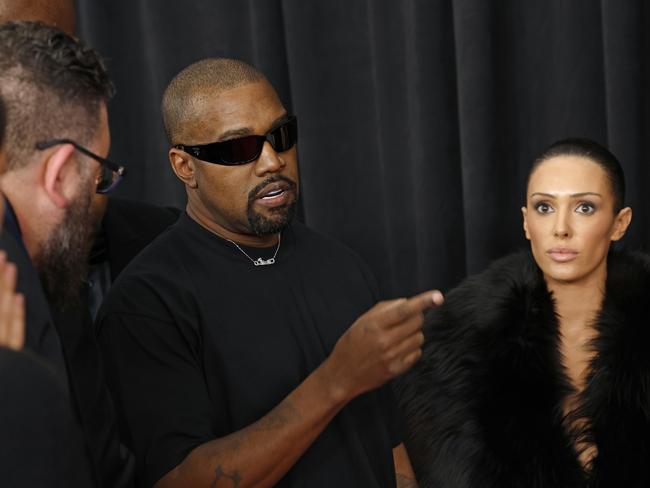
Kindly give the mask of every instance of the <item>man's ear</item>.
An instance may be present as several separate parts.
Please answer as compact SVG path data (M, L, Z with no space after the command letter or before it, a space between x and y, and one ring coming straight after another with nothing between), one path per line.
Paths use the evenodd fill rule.
M76 164L72 155L75 150L74 146L70 144L65 144L56 146L47 152L43 168L43 186L46 193L54 204L60 208L64 208L68 206L70 201L69 180L71 176L75 175L78 177L76 170Z
M189 188L198 188L198 183L196 177L196 168L195 163L191 157L186 153L176 148L170 148L168 155L172 168L177 177Z
M526 239L530 241L530 237L528 229L527 220L527 209L524 205L524 207L521 207L521 209L523 220L523 227L525 234Z

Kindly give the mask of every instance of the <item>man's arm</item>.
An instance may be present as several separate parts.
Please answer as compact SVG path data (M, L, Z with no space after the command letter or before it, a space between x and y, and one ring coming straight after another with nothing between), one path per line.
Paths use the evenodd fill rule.
M397 484L397 488L418 488L418 484L407 452L403 443L393 449L393 455Z
M330 356L274 409L255 423L230 435L207 442L197 447L177 466L155 483L155 488L166 488L199 486L263 487L272 486L280 480L318 436L341 408L358 395L378 387L410 368L421 355L423 311L443 301L440 292L428 292L407 300L403 299L380 303L361 316L338 341Z

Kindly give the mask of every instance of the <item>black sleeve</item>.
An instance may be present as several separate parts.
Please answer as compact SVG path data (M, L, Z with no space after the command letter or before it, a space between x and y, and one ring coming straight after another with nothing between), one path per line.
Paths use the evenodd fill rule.
M183 461L194 448L216 437L214 422L215 411L208 393L197 348L198 339L182 333L177 323L141 315L117 313L109 313L100 318L100 343L105 356L109 383L114 395L121 421L128 432L136 458L138 478L150 486Z
M397 401L391 384L383 386L380 392L380 397L384 406L383 409L386 421L386 425L388 430L391 442L391 446L394 448L403 442L404 424L401 413L398 407Z
M85 488L95 486L91 476L90 464L86 454L80 430L74 421L65 387L60 378L48 363L29 353L11 351L0 347L0 430L3 440L0 444L0 478L3 486L57 488Z

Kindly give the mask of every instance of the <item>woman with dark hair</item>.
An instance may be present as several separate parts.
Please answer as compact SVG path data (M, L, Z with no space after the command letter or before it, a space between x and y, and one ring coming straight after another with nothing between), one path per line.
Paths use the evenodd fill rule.
M529 174L522 225L532 250L502 258L479 275L469 278L447 295L445 304L428 315L422 360L396 385L407 426L406 445L421 486L449 488L519 487L523 488L624 487L650 487L650 261L646 256L613 250L610 246L624 235L633 215L630 207L624 207L624 175L618 160L606 148L586 139L567 139L553 144L536 161Z

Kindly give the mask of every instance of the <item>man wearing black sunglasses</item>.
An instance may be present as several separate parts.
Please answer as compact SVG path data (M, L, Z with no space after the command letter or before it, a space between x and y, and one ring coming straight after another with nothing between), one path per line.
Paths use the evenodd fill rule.
M83 327L82 313L88 313L80 299L81 284L87 275L87 264L95 224L91 204L95 194L110 191L126 173L124 167L106 159L110 143L106 104L112 95L113 88L102 62L97 53L79 41L54 28L35 22L10 22L0 26L0 92L7 102L8 120L6 135L7 171L0 181L0 186L6 198L5 229L18 243L32 274L38 272L47 303L44 310L28 302L25 346L49 360L65 380L77 421L83 430L85 453L93 469L92 475L98 486L122 487L130 483L129 455L120 449L115 415L105 383L96 340L91 327Z
M162 488L196 486L283 487L395 487L416 486L409 460L399 436L394 401L385 383L412 366L420 355L422 312L443 300L439 292L376 304L376 285L364 263L348 249L292 220L298 196L297 119L285 109L272 86L259 71L243 62L229 59L206 59L189 66L174 78L163 95L163 117L171 145L169 157L173 170L186 187L188 198L187 210L174 225L131 262L112 287L98 315L98 332L107 362L108 377L127 435L132 441L141 486Z

